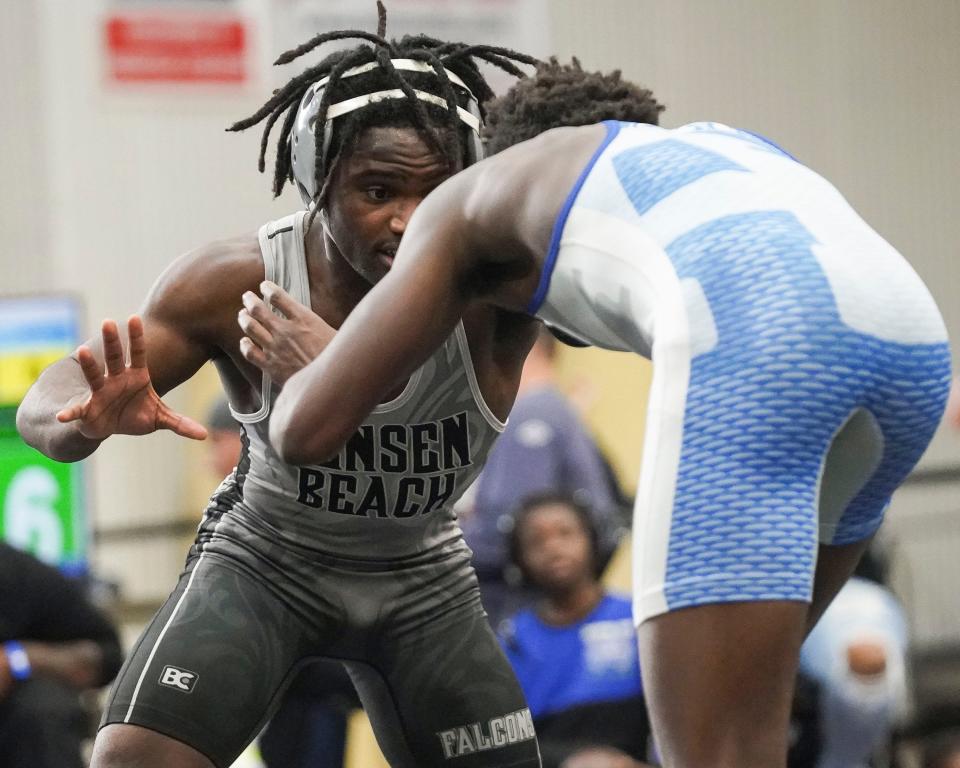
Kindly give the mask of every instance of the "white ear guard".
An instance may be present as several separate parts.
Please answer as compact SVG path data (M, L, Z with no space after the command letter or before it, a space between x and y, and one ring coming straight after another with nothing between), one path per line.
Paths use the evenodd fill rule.
M315 181L316 153L315 129L323 90L329 82L329 77L324 77L311 85L302 98L290 136L289 145L294 182L306 207L310 207L319 190ZM483 159L483 148L480 136L481 114L477 99L460 77L451 71L445 70L448 79L456 86L464 90L468 97L466 108L458 106L457 111L460 120L467 129L466 156L467 166ZM328 126L336 118L380 101L407 98L402 89L396 88L357 96L328 106L325 121ZM394 68L400 70L436 74L432 66L425 62L413 59L391 59ZM378 62L370 62L347 70L341 75L341 79L362 74L378 68ZM447 103L441 96L415 89L417 99L446 108ZM322 153L325 161L328 154L332 131L325 131Z

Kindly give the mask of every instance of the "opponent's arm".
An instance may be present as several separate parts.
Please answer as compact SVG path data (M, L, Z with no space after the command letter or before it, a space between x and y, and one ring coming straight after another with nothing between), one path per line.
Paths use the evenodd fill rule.
M271 441L285 461L296 464L319 463L334 454L369 414L397 384L407 379L453 331L471 297L489 288L489 281L475 279L482 256L472 245L475 225L464 215L462 185L458 180L469 175L469 169L447 181L423 201L409 222L392 269L354 309L321 355L287 381L273 409L270 432Z
M17 428L26 442L53 459L69 462L87 458L111 433L142 434L166 428L188 437L202 438L206 431L198 424L173 412L160 400L160 396L191 376L211 355L204 338L204 324L215 289L211 288L209 260L213 255L207 247L179 259L158 280L147 299L140 318L135 316L128 322L130 364L118 326L112 321L104 321L100 337L87 341L73 353L47 368L27 393L17 412Z
M286 462L296 464L319 463L333 455L398 381L408 378L453 331L468 301L459 248L448 236L425 247L406 247L407 239L415 232L409 228L392 269L355 308L322 354L288 380L274 406L270 429L271 442Z

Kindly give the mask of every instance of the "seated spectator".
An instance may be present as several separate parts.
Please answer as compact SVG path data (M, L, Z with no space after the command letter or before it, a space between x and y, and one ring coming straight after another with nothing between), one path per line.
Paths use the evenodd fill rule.
M589 511L566 494L547 493L531 497L520 506L509 542L509 554L529 585L536 589L540 600L502 624L500 638L528 701L537 731L544 768L640 768L657 762L643 695L636 638L630 599L607 593L599 580L598 535ZM802 673L798 680L791 718L789 768L813 768L820 752L819 721L820 689L815 681Z
M567 494L543 494L530 498L520 507L510 539L510 554L527 581L543 595L534 607L523 610L502 626L501 640L527 698L537 730L544 768L636 768L644 766L648 748L649 726L642 692L637 646L629 599L606 593L599 579L599 541L591 513Z
M91 731L78 695L82 690L104 686L115 677L123 660L118 638L109 620L89 602L80 585L29 555L0 542L0 763L6 768L79 768L84 765L81 755L82 744Z
M555 360L556 340L544 329L527 358L516 401L505 430L494 446L479 478L458 509L465 540L474 552L473 563L477 573L484 606L495 630L501 620L527 603L530 597L505 578L507 539L513 526L513 514L522 500L536 493L558 490L565 492L589 508L599 533L601 558L606 562L617 544L631 502L623 498L615 478L597 445L570 402L558 388Z

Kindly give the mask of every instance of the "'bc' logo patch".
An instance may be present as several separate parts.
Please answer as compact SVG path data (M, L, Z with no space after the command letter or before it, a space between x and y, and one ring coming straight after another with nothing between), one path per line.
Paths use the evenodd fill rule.
M159 684L187 693L191 693L195 686L199 676L197 673L179 669L169 665L164 667L163 671L159 680Z

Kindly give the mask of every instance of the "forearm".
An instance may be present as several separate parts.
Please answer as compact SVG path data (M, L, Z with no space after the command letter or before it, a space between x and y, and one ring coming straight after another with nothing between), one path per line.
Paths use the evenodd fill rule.
M55 363L45 370L27 393L17 411L17 428L24 441L48 457L63 462L73 462L86 458L95 451L102 441L87 438L80 433L77 422L64 424L57 421L56 414L72 399L86 394L88 390L79 365L75 359L68 357Z
M468 300L447 274L445 281L440 270L430 271L429 264L417 264L414 258L411 266L394 268L353 311L322 354L288 380L276 402L271 416L270 441L286 462L296 464L313 464L327 460L336 453L375 407L395 386L407 379L454 330ZM431 312L422 311L422 306L431 306Z
M274 404L270 424L270 440L282 459L291 464L300 465L321 463L331 458L347 440L362 420L377 405L378 397L364 396L353 383L341 385L339 377L331 383L330 366L324 366L325 361L318 359L297 373L285 384L280 396ZM335 388L350 393L349 401L332 397Z
M24 642L23 647L27 654L32 672L32 676L53 679L81 690L98 686L102 683L103 653L99 645L91 639L58 643L32 642Z

